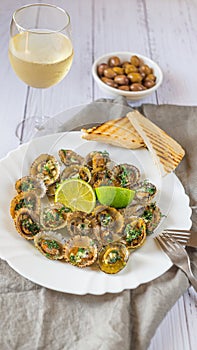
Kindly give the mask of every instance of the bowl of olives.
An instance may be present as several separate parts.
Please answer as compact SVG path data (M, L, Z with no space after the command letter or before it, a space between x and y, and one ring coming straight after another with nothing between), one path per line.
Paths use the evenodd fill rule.
M92 67L92 74L99 87L105 92L112 96L122 95L131 100L137 100L145 98L156 90L161 84L163 79L163 75L161 70L157 63L146 57L140 54L128 52L113 52L98 58L94 63Z

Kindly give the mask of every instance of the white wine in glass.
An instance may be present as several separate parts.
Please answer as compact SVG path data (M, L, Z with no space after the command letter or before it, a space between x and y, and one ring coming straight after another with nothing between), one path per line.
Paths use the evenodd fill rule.
M53 5L45 4L32 4L22 7L15 11L13 15L10 29L9 58L11 65L14 71L19 78L28 85L34 88L38 88L41 92L43 88L48 88L60 82L66 75L70 69L73 58L73 48L71 38L71 30L70 17L66 11ZM46 120L41 111L40 116L25 119L17 128L16 134L19 138L22 135L25 141L33 135L35 131L42 127Z

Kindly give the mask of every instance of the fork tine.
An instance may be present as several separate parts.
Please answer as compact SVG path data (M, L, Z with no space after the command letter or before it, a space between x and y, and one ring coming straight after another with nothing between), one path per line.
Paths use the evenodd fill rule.
M169 232L175 232L180 233L178 232L182 233L187 234L190 236L191 232L191 230L177 229L164 229L165 233L166 231Z
M188 230L176 230L170 229L166 229L163 231L163 235L164 234L168 233L170 236L179 241L182 245L186 245L190 238L191 234L192 233Z
M167 245L166 244L160 235L154 238L158 241L158 242L161 247L164 251L168 249Z
M181 250L179 249L183 250L185 248L181 247L180 248L180 243L176 241L176 239L170 235L166 233L164 234L162 234L164 240L166 240L166 243L174 250L178 249Z
M161 233L161 236L160 234L162 241L163 239L163 243L164 241L168 250L174 250L175 248L174 243L175 245L176 241L166 233L165 235Z
M182 245L186 244L189 239L184 237L182 237L175 235L170 235L170 237L172 237L178 241L180 242L178 243L184 244Z
M170 237L172 237L180 242L180 243L185 244L186 244L190 237L190 235L181 234L170 232L168 232L167 230L163 232L164 235L169 234Z
M170 235L170 237L172 237L182 239L187 241L190 237L189 235L185 235L171 232L165 231L164 234L166 234L166 233Z

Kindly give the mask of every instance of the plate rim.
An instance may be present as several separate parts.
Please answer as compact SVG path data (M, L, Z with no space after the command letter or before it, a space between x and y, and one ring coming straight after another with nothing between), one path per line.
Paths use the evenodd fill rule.
M117 293L121 292L126 289L134 289L143 283L147 283L157 278L163 274L161 273L151 278L144 279L143 282L136 283L134 286L125 285L125 279L118 289L117 286L115 291L110 288L106 289L106 285L102 290L96 291L91 286L88 291L84 289L83 290L74 291L70 289L65 290L54 288L52 285L50 286L45 283L41 283L23 273L18 269L14 266L13 259L6 258L2 257L2 253L0 248L0 257L7 262L10 267L23 277L40 286L56 291L78 295L84 295L88 294L97 295L102 295L106 293ZM192 226L191 215L192 211L190 205L190 199L185 190L185 189L180 180L174 172L173 175L182 190L182 194L187 202L188 216L188 223L187 227L188 229ZM22 148L27 148L32 141L35 142L37 138L31 141L18 146L17 148L8 152L6 156L0 159L0 165L7 160L14 154L20 152ZM42 136L41 138L47 138L51 136L56 137L64 133L60 132L60 133ZM165 272L173 265L170 260L167 267L163 273ZM77 131L72 131L68 133L76 133L81 134Z

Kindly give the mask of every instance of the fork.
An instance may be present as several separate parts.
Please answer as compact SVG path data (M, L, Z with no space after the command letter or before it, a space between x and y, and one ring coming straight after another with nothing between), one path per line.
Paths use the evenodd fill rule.
M193 230L177 229L166 229L162 232L165 234L167 233L168 234L172 237L177 240L184 246L186 246L197 247L197 232Z
M175 265L181 269L186 275L191 283L196 292L197 292L197 279L195 278L191 269L190 260L188 255L186 251L181 244L174 239L169 235L166 232L165 235L161 234L156 237L155 238L165 253L166 253L173 263Z

